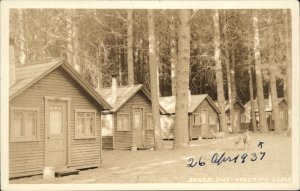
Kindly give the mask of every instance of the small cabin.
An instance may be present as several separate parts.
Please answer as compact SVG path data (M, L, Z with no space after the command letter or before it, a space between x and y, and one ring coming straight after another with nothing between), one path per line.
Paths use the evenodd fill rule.
M48 61L32 64L27 64L22 66L18 66L12 69L9 93L9 106L10 112L9 116L10 120L9 127L9 178L42 174L44 167L53 167L58 170L67 168L80 169L100 166L101 162L101 122L101 111L112 108L72 67L63 60L59 59L53 59Z
M188 112L189 124L187 128L189 128L189 136L190 140L194 139L198 139L199 137L206 138L212 138L213 136L210 131L213 130L216 132L219 131L219 120L218 115L221 113L210 97L206 94L202 94L200 95L191 95L190 100ZM163 108L165 112L161 114L161 123L162 133L163 139L174 139L174 130L175 108L176 96L169 96L167 97L160 97L160 104Z
M276 101L278 105L280 121L281 124L280 124L283 128L283 130L287 130L288 122L288 107L287 100L284 98L277 98L277 101ZM274 129L274 119L272 118L272 114L273 110L271 98L269 96L269 99L264 99L265 110L266 114L267 122L269 129L269 130L273 131ZM257 99L255 99L254 102L256 119L259 124L259 112ZM251 103L250 101L246 103L245 107L250 111L251 111Z
M230 117L231 119L230 112L230 106L229 101L226 101L225 104L225 108L226 118L227 124L229 128L233 132L244 132L248 130L249 130L250 116L248 111L240 101L235 101L233 105L234 113L234 123L232 126L230 123Z
M108 111L103 112L102 125L103 123L102 133L103 145L103 149L120 149L125 150L129 149L134 146L138 148L147 148L154 147L154 130L152 124L152 117L151 96L148 90L141 84L132 86L117 86L117 81L114 76L112 79L112 87L108 88L101 88L96 91L103 97L112 105L112 109Z

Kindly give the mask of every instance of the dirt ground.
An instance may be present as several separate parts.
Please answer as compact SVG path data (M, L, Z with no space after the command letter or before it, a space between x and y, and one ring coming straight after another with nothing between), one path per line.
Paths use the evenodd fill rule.
M280 135L271 134L250 133L251 143L249 148L243 149L242 142L237 149L232 135L228 135L224 141L211 139L205 140L195 140L190 143L190 149L182 150L172 150L172 141L164 141L165 149L160 151L147 150L129 151L119 151L115 150L107 151L103 151L103 163L100 168L80 171L79 175L72 175L45 181L41 175L11 180L10 183L170 183L229 182L258 182L262 183L269 182L290 182L292 165L291 162L291 137ZM233 158L239 155L235 164L235 160L223 162L219 165L210 161L216 152L219 159L223 152L226 152L224 156ZM190 163L189 159L194 157L194 162L198 161L202 155L201 161L202 167L198 164L193 167L187 167ZM241 156L245 156L245 152L248 155L243 164ZM264 142L262 148L258 147L259 142ZM260 152L266 152L263 157ZM255 157L252 153L256 153Z

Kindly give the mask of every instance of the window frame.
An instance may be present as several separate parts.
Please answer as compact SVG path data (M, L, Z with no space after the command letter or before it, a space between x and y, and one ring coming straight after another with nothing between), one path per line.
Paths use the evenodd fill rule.
M207 124L209 125L217 125L217 116L212 114L208 114L208 123ZM214 123L212 124L211 123L210 117L213 117L214 119Z
M10 136L9 142L31 142L40 141L39 129L39 110L41 110L37 107L19 107L13 106L11 107L10 108L10 119L9 132ZM35 129L36 135L33 137L24 137L20 138L16 137L13 136L14 126L14 113L15 111L22 112L22 115L24 115L24 112L34 112L36 113L35 116L36 117L35 122ZM24 123L24 121L21 122Z
M75 139L93 139L97 137L96 134L97 129L96 127L97 115L97 111L93 109L75 109L75 126L74 131L75 129L74 138ZM77 133L78 125L77 118L78 118L77 114L79 113L83 113L84 115L84 128L86 129L87 127L85 125L86 118L86 114L91 113L93 113L94 117L93 126L93 134L87 135L86 133L84 134Z
M153 121L152 122L152 128L149 128L149 124L148 120L149 122L148 118L151 117L151 121L152 119L153 120L153 117L152 113L147 113L146 118L147 116L147 120L146 124L147 122L146 126L146 130L150 131L154 131L153 122Z
M130 113L123 112L119 113L118 111L117 116L117 125L116 130L119 132L127 132L131 131L130 125L131 121L129 120L131 120L130 115ZM121 115L127 115L128 117L128 129L119 129L119 119Z
M201 113L193 113L192 116L193 117L192 120L192 125L196 126L200 126L202 124L201 121ZM198 119L199 123L197 125L195 122L195 117L197 116L200 118Z
M247 123L247 115L245 114L241 114L241 117L240 122L243 123ZM243 120L243 116L244 118L246 120Z

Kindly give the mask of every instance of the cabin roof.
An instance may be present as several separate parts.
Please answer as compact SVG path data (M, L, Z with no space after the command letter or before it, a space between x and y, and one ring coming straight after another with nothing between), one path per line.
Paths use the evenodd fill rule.
M191 103L188 109L188 113L193 113L200 104L205 100L207 100L217 113L220 113L219 109L217 107L212 100L208 95L209 94L201 94L197 95L191 95ZM168 114L174 114L175 112L175 110L176 96L169 96L165 97L160 97L160 104Z
M265 111L270 112L272 111L272 107L269 103L269 99L264 99ZM254 100L255 112L256 112L260 111L258 109L258 104L257 99ZM245 105L246 108L250 111L251 111L251 101L248 101ZM282 101L283 103L283 101L287 103L285 98L277 98L277 102L278 106Z
M28 64L20 66L17 66L15 70L16 74L16 82L10 87L9 96L11 100L24 91L57 68L62 67L65 71L69 73L72 78L84 89L105 109L110 109L111 107L104 98L103 98L89 85L87 81L64 60L62 59L52 59L46 61L33 64Z
M245 110L248 111L246 107L238 100L236 100L233 105L238 104ZM230 111L230 105L228 100L226 100L225 103L225 111L226 113L229 109ZM218 102L216 101L214 101L215 104L218 108Z
M112 89L111 87L107 88L103 88L95 90L112 106L112 110L111 108L110 112L116 112L124 105L135 95L140 91L151 101L151 95L149 91L141 84L137 84L139 85L127 86L118 86L117 89L117 98L115 102L116 103L113 103L112 96ZM164 111L162 107L160 107L162 111L163 110Z

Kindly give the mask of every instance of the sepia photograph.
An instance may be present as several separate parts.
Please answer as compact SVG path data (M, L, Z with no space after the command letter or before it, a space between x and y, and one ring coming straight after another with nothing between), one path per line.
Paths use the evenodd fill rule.
M297 1L247 1L243 2L229 1L88 1L2 1L1 6L1 172L1 190L87 190L181 189L278 189L299 190L299 5Z

